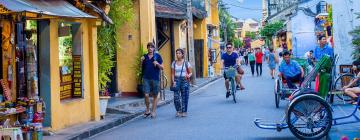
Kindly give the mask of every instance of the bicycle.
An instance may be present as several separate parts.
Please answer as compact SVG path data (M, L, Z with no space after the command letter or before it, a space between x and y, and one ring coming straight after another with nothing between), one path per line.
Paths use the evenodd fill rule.
M225 70L226 77L228 78L230 82L230 86L229 86L231 94L233 98L234 103L238 102L235 100L237 99L236 94L236 83L235 78L237 73L236 68L232 67L226 67Z
M161 100L165 100L166 99L165 94L165 88L167 87L168 81L167 77L164 72L165 71L161 71L160 80L160 98Z

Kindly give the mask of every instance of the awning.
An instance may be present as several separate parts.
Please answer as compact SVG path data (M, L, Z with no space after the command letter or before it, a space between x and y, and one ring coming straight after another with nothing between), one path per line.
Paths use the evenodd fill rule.
M28 12L42 14L46 15L62 17L83 18L97 18L95 17L83 12L64 0L0 0L0 4L2 5L11 12Z

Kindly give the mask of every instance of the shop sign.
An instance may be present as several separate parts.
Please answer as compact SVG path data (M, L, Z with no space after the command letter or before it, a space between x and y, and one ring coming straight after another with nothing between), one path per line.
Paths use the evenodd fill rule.
M82 77L81 60L81 55L73 55L73 74L74 88L74 92L73 97L82 97Z

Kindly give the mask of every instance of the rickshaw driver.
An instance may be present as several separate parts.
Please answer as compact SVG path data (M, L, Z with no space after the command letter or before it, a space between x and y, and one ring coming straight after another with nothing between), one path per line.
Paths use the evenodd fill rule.
M304 77L304 72L303 68L299 65L299 63L295 61L290 59L290 53L287 51L286 50L283 54L283 60L280 65L279 68L279 73L278 75L286 80L288 87L292 89L296 89L297 87L292 83L296 82L300 82L300 85L303 81Z

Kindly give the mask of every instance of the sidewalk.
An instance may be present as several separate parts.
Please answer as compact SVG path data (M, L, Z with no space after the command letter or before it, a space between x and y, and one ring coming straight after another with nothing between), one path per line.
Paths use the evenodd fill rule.
M360 122L356 123L349 124L333 126L331 130L330 131L329 136L331 140L339 140L342 138L340 137L346 136L350 139L348 140L352 140L355 138L360 138ZM333 110L333 118L336 118L346 116L350 114L354 111L354 106L352 105L341 105L337 106L332 106ZM351 117L347 119L340 122L349 121L355 121L355 117ZM360 116L360 110L358 110L356 114L358 115L356 116Z
M144 98L130 97L117 97L109 100L106 116L102 120L98 121L94 121L69 127L53 133L55 135L48 136L44 136L44 139L49 140L78 140L88 138L95 135L115 127L135 119L141 117L145 110ZM196 84L190 88L190 94L192 94L198 89L222 77L220 75L219 77L209 78L200 78L196 79ZM158 107L171 103L173 101L173 97L170 90L166 89L165 92L165 100L159 100Z

